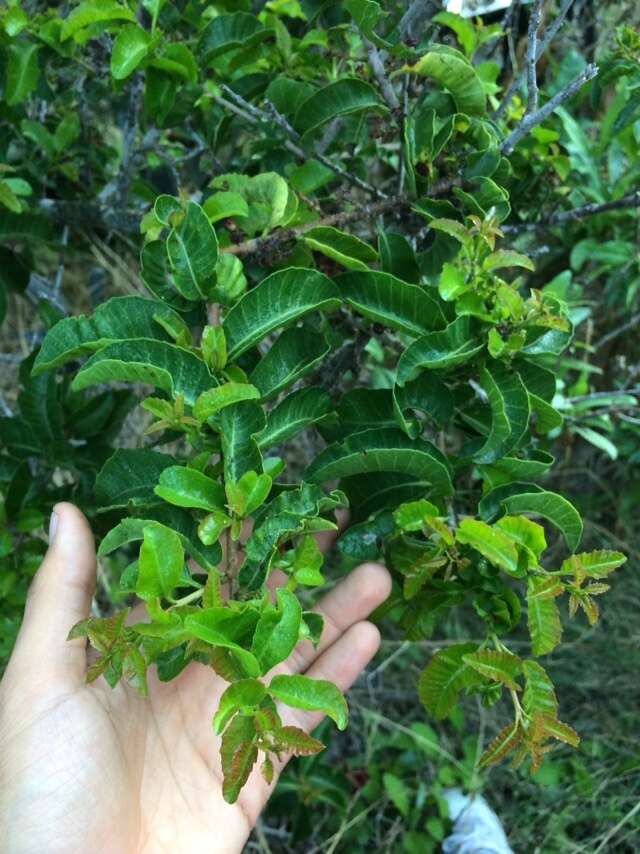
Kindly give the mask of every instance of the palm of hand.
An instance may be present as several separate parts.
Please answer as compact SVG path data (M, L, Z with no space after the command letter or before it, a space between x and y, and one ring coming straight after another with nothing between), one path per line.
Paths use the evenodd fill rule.
M31 597L19 642L0 688L0 825L9 829L5 841L7 854L46 850L50 854L94 851L100 854L159 854L163 852L240 851L272 789L255 769L235 805L230 805L222 798L222 774L219 756L220 739L213 735L210 722L227 683L206 666L194 663L171 683L161 683L150 671L148 700L123 683L112 690L102 680L89 686L82 682L87 653L81 641L60 644L72 623L86 614L93 584L85 578L71 585L66 609L44 615L48 584L56 584L54 559L64 546L59 535L40 571L42 578ZM320 648L314 651L309 644L302 645L277 672L305 672L316 678L330 678L345 690L377 649L377 629L361 621L388 593L388 577L380 567L361 567L319 603L327 624ZM321 720L319 715L283 710L284 721L310 730ZM78 535L88 536L83 518L74 508L64 511L78 527Z

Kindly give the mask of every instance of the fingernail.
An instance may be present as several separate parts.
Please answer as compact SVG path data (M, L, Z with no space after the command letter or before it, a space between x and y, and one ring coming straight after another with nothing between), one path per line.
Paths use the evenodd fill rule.
M49 528L49 544L53 543L58 526L59 519L58 514L54 511L51 515L50 519Z

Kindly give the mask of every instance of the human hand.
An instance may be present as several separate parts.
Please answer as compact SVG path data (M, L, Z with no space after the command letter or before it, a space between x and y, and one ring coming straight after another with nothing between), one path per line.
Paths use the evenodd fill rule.
M89 685L85 681L87 650L84 639L65 640L72 625L88 616L96 581L96 560L92 533L84 516L70 503L54 507L54 537L30 590L20 635L0 687L0 824L3 854L135 854L240 852L271 792L286 760L281 763L270 786L255 768L235 805L223 801L218 739L209 724L227 683L206 666L192 662L176 680L164 684L149 672L149 698L142 698L135 689L121 682L113 691L102 679ZM389 594L390 578L382 566L370 564L358 567L316 606L326 619L323 638L317 651L306 641L275 672L300 673L334 682L346 691L379 648L379 633L365 618ZM283 723L312 730L323 716L287 708L282 710ZM133 622L145 617L141 605L132 614Z

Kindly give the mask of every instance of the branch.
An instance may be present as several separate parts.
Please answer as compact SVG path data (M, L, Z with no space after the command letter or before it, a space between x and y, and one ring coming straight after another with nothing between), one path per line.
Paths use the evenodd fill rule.
M558 213L546 219L534 222L500 226L505 233L517 233L548 228L570 222L580 220L587 217L614 210L634 208L640 208L640 190L636 190L630 194L617 200L599 204L592 203L576 208Z
M535 0L529 20L528 33L527 55L526 59L527 67L528 100L526 112L529 114L535 112L538 108L538 91L536 67L538 59L537 53L538 49L538 32L540 25L544 0Z
M536 40L537 43L535 57L536 64L548 48L554 38L565 21L569 10L575 0L563 0L558 16L554 20L551 24L545 31L541 41ZM524 71L517 75L510 85L499 107L495 112L493 116L493 120L499 120L504 114L516 94L522 87L527 79L527 73Z
M596 342L593 346L595 353L607 344L633 329L640 324L640 313L634 315L625 323L606 334Z
M385 71L384 65L378 49L370 40L363 36L363 41L366 48L370 66L385 101L392 111L399 109L400 103L391 83Z
M501 152L506 155L511 154L517 144L537 126L543 122L560 106L575 95L585 84L596 76L599 68L594 64L590 64L567 86L550 99L545 105L532 113L526 115L520 123L503 143L501 147Z
M270 103L267 111L261 110L248 102L225 84L221 84L221 88L233 103L219 96L213 97L216 102L243 118L251 124L256 125L262 122L272 122L281 127L289 138L284 142L285 148L303 161L309 160L309 155L297 144L301 139L300 135L290 124L285 117ZM378 198L386 198L386 194L354 175L341 169L328 158L314 147L312 156L344 180Z
M112 230L123 233L139 233L140 221L142 214L128 210L118 210L113 207L90 202L58 200L43 198L38 203L40 211L62 225L67 225L72 228L89 229Z
M401 41L412 40L417 40L424 23L435 14L439 11L439 4L432 2L432 0L413 0L405 13L400 20L398 27Z
M250 239L234 245L221 247L221 252L238 256L244 256L265 251L270 251L289 241L297 239L313 228L320 226L341 226L364 219L371 219L385 212L392 210L405 210L410 208L415 201L404 195L398 195L361 206L354 210L334 213L314 222L310 222L296 228L279 230L267 237L259 237ZM430 198L444 195L454 187L461 184L460 178L442 180L431 187L428 192Z

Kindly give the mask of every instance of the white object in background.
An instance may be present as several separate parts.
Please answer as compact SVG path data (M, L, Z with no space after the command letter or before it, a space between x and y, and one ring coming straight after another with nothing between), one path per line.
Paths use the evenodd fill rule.
M500 821L481 795L468 796L459 789L447 789L443 794L448 804L450 817L454 823L453 833L442 842L442 854L514 854L510 846Z
M472 17L508 8L512 5L512 0L446 0L445 5L446 11L460 15L463 17Z

